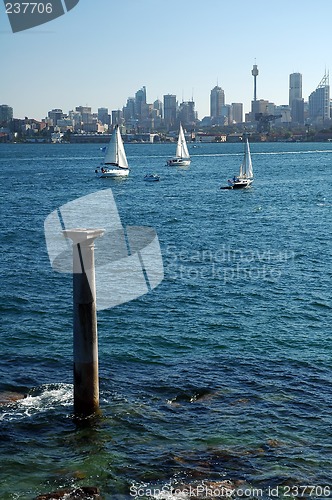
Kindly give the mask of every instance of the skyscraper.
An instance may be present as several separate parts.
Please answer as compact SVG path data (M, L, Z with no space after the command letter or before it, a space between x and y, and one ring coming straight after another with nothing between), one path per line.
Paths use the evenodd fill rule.
M124 106L123 111L124 118L126 122L132 119L134 119L135 115L135 98L133 97L128 97L126 106Z
M98 122L99 120L102 124L106 124L109 125L110 119L108 112L108 108L98 108Z
M143 108L147 101L146 100L146 88L144 85L141 89L136 92L135 97L135 114L137 118L141 118Z
M112 110L111 114L112 122L112 127L114 127L116 125L121 125L123 122L123 114L122 110Z
M232 103L232 109L233 119L235 122L236 123L242 123L243 121L243 104L241 103Z
M164 96L164 119L166 127L171 127L175 125L177 116L177 108L176 95L168 94Z
M5 125L9 123L13 118L13 108L7 105L3 104L4 105L0 105L0 127L2 123L3 124Z
M180 121L184 126L185 127L192 127L195 125L196 119L195 105L194 101L186 101L188 102L183 102L180 104L179 111L179 115L178 117Z
M330 96L329 75L330 74L326 73L325 74L315 91L310 94L309 99L309 116L313 122L320 123L324 123L325 121L330 119Z
M211 90L210 97L210 117L213 118L217 118L221 116L222 116L222 108L225 104L225 96L224 91L221 87L217 86L216 86Z
M291 120L293 123L304 124L304 101L302 97L302 74L298 73L291 73L289 79L289 105L291 112Z
M292 107L292 104L293 100L302 98L302 74L298 73L291 73L289 79L289 106Z
M158 99L156 100L155 100L153 104L153 108L159 112L159 116L162 116L163 112L163 106L162 102Z

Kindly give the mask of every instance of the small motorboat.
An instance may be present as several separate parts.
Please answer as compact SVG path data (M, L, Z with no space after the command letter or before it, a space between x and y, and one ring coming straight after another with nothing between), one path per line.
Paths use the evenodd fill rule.
M151 182L155 182L160 180L160 176L159 176L156 174L146 174L144 177L144 181Z

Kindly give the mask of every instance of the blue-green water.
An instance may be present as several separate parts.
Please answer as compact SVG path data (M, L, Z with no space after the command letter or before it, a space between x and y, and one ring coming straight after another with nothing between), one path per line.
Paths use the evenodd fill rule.
M311 485L315 488L307 498L328 498L331 484L332 456L331 296L332 274L332 195L331 190L332 144L251 144L255 179L253 189L242 191L219 190L238 169L242 153L241 144L207 144L191 149L192 163L188 169L164 167L165 160L174 154L174 145L125 145L131 169L129 178L121 181L96 179L93 173L101 154L98 145L0 145L1 221L1 321L0 392L27 393L27 398L0 406L0 499L34 499L37 495L65 488L96 485L105 499L142 497L147 488L165 488L159 498L187 498L184 494L170 495L170 485L196 486L228 480L259 498L270 498L272 487L279 497L292 498L290 487ZM123 225L154 226L159 238L166 277L154 291L133 301L98 313L101 416L85 427L77 427L72 417L72 276L53 272L47 257L43 223L48 214L66 202L111 187ZM150 171L161 175L160 183L145 183L142 177ZM101 224L107 213L100 213ZM242 496L239 490L231 498Z

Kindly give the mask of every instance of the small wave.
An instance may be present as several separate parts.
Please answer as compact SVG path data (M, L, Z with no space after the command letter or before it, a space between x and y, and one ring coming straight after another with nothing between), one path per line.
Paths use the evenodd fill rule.
M73 392L71 384L47 384L32 389L25 398L9 404L5 406L2 414L0 414L0 421L6 421L21 420L28 417L45 412L48 412L61 406L68 406L72 404L73 399L72 392Z
M271 152L273 151L267 152L251 152L252 155L277 155L275 156L284 155L298 155L315 154L319 153L320 154L327 153L331 153L332 151L330 150L310 150L306 151L279 151Z
M318 205L316 206L323 207L331 207L332 205L332 203L330 202L321 202L316 204Z
M310 150L306 151L267 151L255 152L251 151L251 155L269 156L290 155L300 155L315 154L332 153L332 151L328 150ZM239 152L235 153L215 153L195 154L191 154L192 157L230 157L234 156L241 157L243 156L243 152Z
M331 307L328 303L319 301L317 300L313 300L310 305L314 308L319 309L331 309Z
M55 157L23 157L19 159L20 163L27 162L33 162L37 161L48 162L59 162L59 157L57 156L53 156ZM95 161L101 158L97 156L89 157L67 156L69 157L60 157L60 161L66 160L79 161L83 160L84 161ZM2 159L1 158L0 163L4 163L8 161L8 159Z
M195 157L223 157L234 156L238 156L242 157L243 156L243 152L239 152L241 153L216 153L198 154L193 154L190 156Z
M176 217L174 217L169 219L163 222L167 223L165 224L175 224L180 222L180 219Z

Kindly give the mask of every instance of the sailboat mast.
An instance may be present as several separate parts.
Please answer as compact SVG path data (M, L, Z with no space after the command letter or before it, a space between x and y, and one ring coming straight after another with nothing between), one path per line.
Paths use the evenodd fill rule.
M116 128L116 141L115 156L115 160L117 165L119 165L119 136L118 138L119 131L119 127L117 123Z

